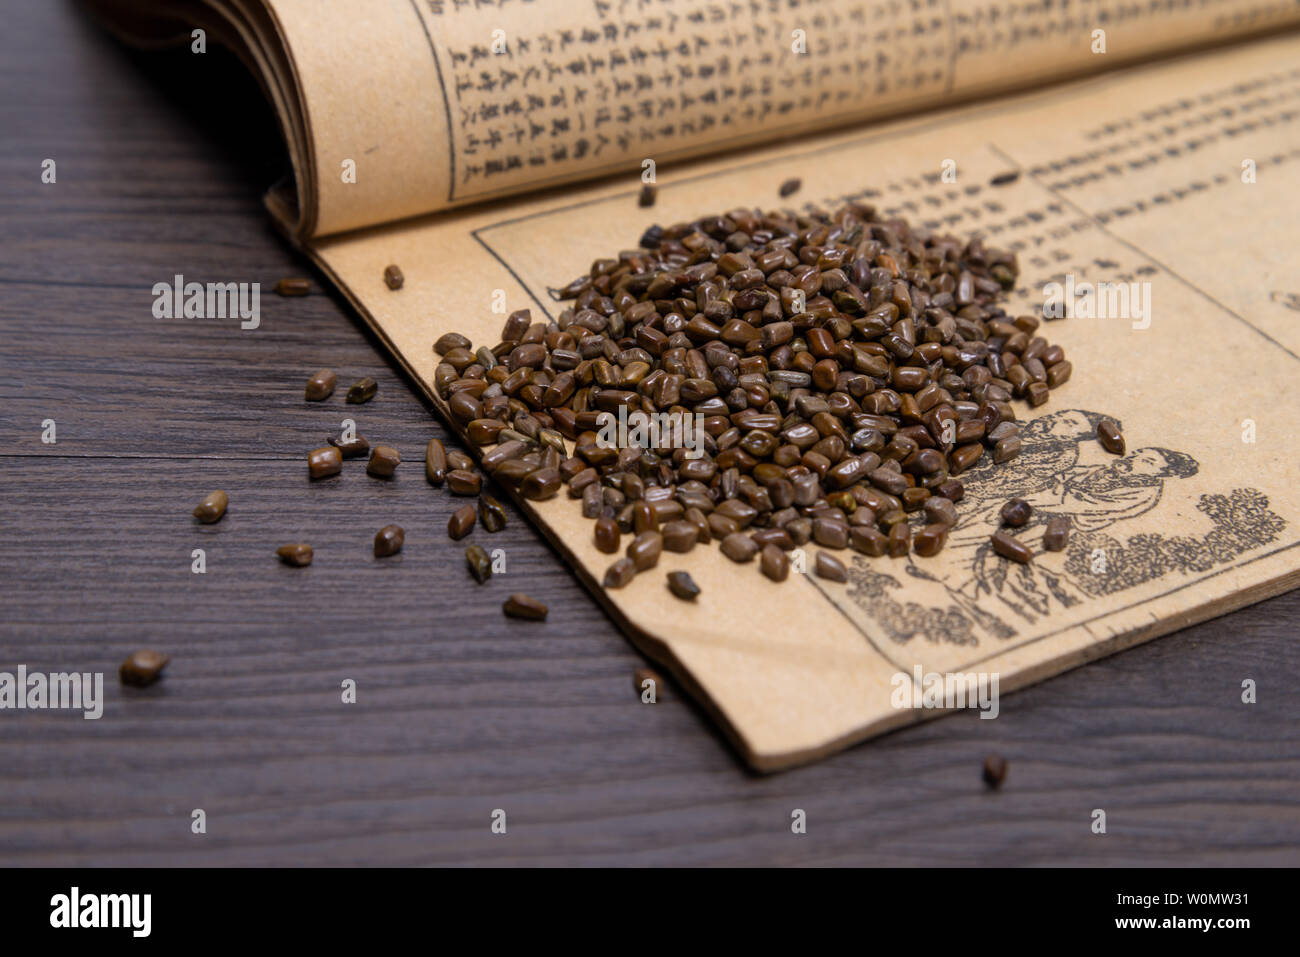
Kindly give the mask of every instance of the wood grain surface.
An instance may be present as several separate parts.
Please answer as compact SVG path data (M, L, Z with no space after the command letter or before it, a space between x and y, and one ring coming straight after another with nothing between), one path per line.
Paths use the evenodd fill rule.
M343 305L314 279L308 298L262 297L262 327L242 332L234 321L154 319L151 286L181 273L189 280L263 283L309 269L273 234L259 196L287 167L274 122L247 74L224 54L138 54L122 49L67 3L24 0L9 5L0 50L0 669L105 671L105 716L93 722L69 712L0 711L0 862L6 865L583 864L1152 864L1300 864L1300 649L1295 641L1298 591L1063 675L1004 699L998 721L963 713L894 733L801 770L763 778L747 772L698 710L671 686L654 706L640 704L631 676L641 661L541 539L515 512L505 532L470 540L506 552L507 574L475 586L444 526L458 500L423 481L423 443L444 431ZM405 460L392 483L369 478L356 460L337 479L308 483L304 456L348 415L368 439L398 446ZM146 690L121 688L113 678L120 659L142 645L173 655L164 681ZM547 601L551 618L542 624L505 620L499 604L513 590ZM301 401L305 377L323 365L338 370L341 390L326 404ZM215 487L230 492L230 513L216 526L197 526L188 511ZM402 556L378 561L369 552L374 531L393 521L408 531ZM279 566L273 548L295 539L313 543L317 560L305 571ZM1010 759L1008 783L996 794L980 784L981 760L993 751ZM342 389L365 374L379 379L379 396L365 407L345 406ZM1258 681L1258 704L1239 702L1244 678ZM1108 834L1090 833L1092 809L1106 809ZM42 159L56 159L57 183L40 183ZM193 808L207 812L207 834L190 833ZM357 681L357 704L340 702L340 682ZM808 813L807 834L790 833L794 808ZM191 549L205 549L207 573L191 573ZM493 809L507 811L507 834L490 832ZM57 422L57 444L41 444L41 422Z

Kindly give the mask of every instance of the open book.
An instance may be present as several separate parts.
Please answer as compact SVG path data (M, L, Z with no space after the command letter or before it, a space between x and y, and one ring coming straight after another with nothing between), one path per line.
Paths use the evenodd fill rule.
M93 0L99 17L137 44L192 43L195 27L236 50L261 79L290 144L295 180L267 194L271 215L341 289L454 428L434 385L434 340L451 330L495 346L507 311L554 319L565 306L552 295L597 259L635 246L645 229L739 208L824 208L859 199L926 229L983 237L1018 254L1021 271L1009 311L1039 314L1056 294L1070 318L1049 328L1074 363L1074 377L1023 421L1024 454L1010 466L971 475L948 548L934 559L845 557L851 568L846 585L798 574L779 586L707 548L671 557L618 592L598 585L607 564L573 498L520 503L638 647L671 669L717 720L754 768L786 767L942 710L916 707L935 675L995 675L1002 692L1300 584L1300 490L1293 447L1300 400L1289 385L1300 369L1300 244L1293 242L1300 149L1300 33L1300 3L1277 0L446 0L196 0L190 3ZM1000 505L1015 495L1074 525L1068 549L1012 566L987 548ZM1102 451L1094 437L1101 416L1121 422L1130 450L1118 459ZM690 604L668 594L661 573L687 569L704 591ZM654 207L637 205L644 174L652 168L659 191ZM389 290L383 271L399 265L406 285ZM803 188L781 199L778 184L797 176Z

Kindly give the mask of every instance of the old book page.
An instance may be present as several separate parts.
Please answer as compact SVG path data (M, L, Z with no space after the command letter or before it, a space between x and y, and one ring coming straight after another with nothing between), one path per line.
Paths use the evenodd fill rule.
M966 472L960 523L939 557L891 559L839 553L851 565L848 585L796 574L780 585L721 557L715 545L664 558L623 590L606 592L597 585L610 559L592 545L592 526L571 498L522 504L638 647L671 669L719 721L749 764L764 771L787 767L936 713L896 706L897 674L968 672L997 674L1004 693L1098 657L1300 585L1300 489L1292 447L1300 397L1278 387L1300 372L1300 252L1284 238L1295 214L1294 183L1300 157L1300 37L1288 36L1112 73L1052 89L844 134L807 139L682 167L660 177L658 205L639 209L636 179L566 190L314 242L308 247L432 399L436 337L455 330L486 346L497 343L505 316L492 312L494 290L504 290L508 310L530 307L535 318L556 316L562 307L547 292L586 272L591 260L634 245L645 228L739 207L803 204L830 208L852 196L920 224L1017 250L1022 270L1010 312L1039 312L1050 281L1072 292L1078 314L1045 327L1074 363L1074 377L1043 406L1024 414L1024 453L1010 466ZM1028 499L1040 518L1067 514L1075 527L1066 552L1037 554L1031 566L1010 565L987 547L999 506L1013 495ZM1131 307L1121 317L1081 307L1082 283L1134 283ZM1122 424L1129 451L1112 457L1093 438L1103 414ZM665 572L687 569L704 591L694 604L677 600L665 589ZM390 262L404 270L405 288L389 291L381 276ZM788 177L802 177L802 192L782 202L776 186ZM955 163L956 183L941 181L947 160ZM1037 553L1041 524L1024 531Z

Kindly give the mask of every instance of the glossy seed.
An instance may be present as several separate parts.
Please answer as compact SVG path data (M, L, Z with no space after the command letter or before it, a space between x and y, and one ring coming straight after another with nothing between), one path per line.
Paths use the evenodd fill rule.
M913 536L912 545L912 551L917 555L923 557L932 557L938 554L946 544L947 536L950 526L946 524L934 523L925 526Z
M814 564L814 572L818 577L842 583L847 582L848 574L846 566L839 559L824 551L818 551Z
M440 486L444 483L447 472L447 453L445 447L441 441L435 438L429 441L426 448L426 477L429 483L435 486Z
M1058 552L1064 550L1067 545L1071 524L1068 516L1054 516L1048 521L1043 538L1043 546L1046 551Z
M446 474L446 486L453 494L465 496L479 494L482 481L481 476L477 473L461 469L453 469Z
M762 547L759 560L760 572L776 583L784 581L789 577L790 563L786 554L777 545L769 544Z
M119 677L121 684L139 687L148 686L156 681L170 660L170 656L151 650L136 650L119 666Z
M284 564L294 567L304 567L311 564L313 557L313 551L310 545L299 543L281 545L275 552Z
M619 551L621 535L617 523L612 517L602 516L596 520L594 535L594 542L597 549L605 554L615 554Z
M404 543L404 530L399 525L389 524L376 533L374 540L374 557L388 557L401 551Z
M466 561L471 574L479 584L483 584L492 576L492 562L488 554L481 546L471 545L465 549Z
M366 469L368 475L379 478L391 478L400 462L400 454L395 448L383 445L373 447Z
M686 553L691 551L698 542L698 528L691 522L684 520L676 520L663 525L661 529L664 550L676 553Z
M1000 755L990 754L984 760L982 770L982 777L986 785L991 789L998 789L1006 779L1008 771L1008 761Z
M995 552L1005 558L1023 564L1029 563L1033 557L1030 548L1007 533L1000 531L992 535L991 542Z
M448 533L450 538L454 540L462 539L473 530L476 519L476 511L474 505L468 504L456 510L450 517L448 523Z
M559 491L563 484L557 469L553 468L542 468L531 472L524 476L520 489L525 498L534 501L542 501L554 497Z
M226 491L217 490L208 494L193 510L192 514L200 522L204 524L213 524L220 520L224 515L227 509L229 500Z
M789 196L796 192L800 189L802 184L801 179L797 178L791 178L782 182L779 188L779 195L784 198Z
M404 276L400 268L394 264L390 264L385 269L383 274L384 282L390 290L396 290L401 289L404 283Z
M364 377L349 388L346 398L348 404L361 404L367 402L375 396L378 386L376 380L370 377Z
M366 456L370 450L370 444L365 438L355 434L350 441L343 441L341 437L327 437L327 443L339 450L341 457L345 460Z
M1113 454L1124 455L1126 450L1125 440L1118 426L1114 421L1107 419L1101 419L1096 426L1098 440L1105 450Z
M622 588L631 582L636 575L637 571L635 564L632 559L625 557L613 562L607 569L603 578L603 587L608 588Z
M1000 513L1001 520L1004 525L1015 528L1023 527L1029 522L1032 512L1032 507L1022 498L1013 498L1004 504Z
M308 379L305 389L305 400L310 401L322 401L330 396L334 392L337 382L337 375L331 369L321 369Z
M504 529L507 524L507 515L503 504L490 494L482 493L478 501L478 517L484 529L490 533L495 533Z
M636 535L627 548L626 556L632 560L638 572L647 570L654 567L658 562L663 549L663 538L658 532L647 531Z
M891 558L898 558L907 556L910 551L911 543L910 528L905 520L894 525L890 530L888 537L888 553Z
M545 604L522 593L517 593L509 596L503 604L503 611L507 616L520 619L540 621L547 617L548 609Z
M281 296L290 297L306 296L310 290L310 283L308 279L302 278L283 278L278 280L273 288L275 293Z
M745 563L751 561L759 551L759 546L746 534L739 532L735 532L725 536L722 540L720 548L724 555L738 563Z
M700 594L701 590L690 575L684 571L674 571L667 574L667 584L670 591L677 597L683 600L692 601Z
M342 455L338 448L331 446L326 446L310 452L308 457L309 477L314 480L336 475L342 470Z
M433 349L440 356L444 356L456 349L470 349L472 345L471 340L462 335L455 333L447 333L440 337L434 344Z

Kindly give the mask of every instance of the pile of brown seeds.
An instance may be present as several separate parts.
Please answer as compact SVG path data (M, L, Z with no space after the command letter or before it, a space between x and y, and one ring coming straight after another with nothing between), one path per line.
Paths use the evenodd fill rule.
M594 262L589 273L558 292L573 303L553 322L533 322L527 309L508 316L499 344L475 349L466 337L451 333L438 339L435 384L456 422L483 452L482 467L492 480L533 500L551 499L565 486L597 526L597 542L604 552L618 549L618 532L635 536L610 571L607 586L620 587L656 564L662 551L686 551L713 538L733 561L748 562L762 552L761 568L774 581L786 577L780 554L807 543L877 556L934 555L942 549L964 491L959 476L986 455L1004 464L1021 450L1013 399L1040 406L1071 374L1062 349L1038 335L1037 317L1011 317L997 304L1019 271L1014 255L879 217L870 206L851 205L832 215L740 211L647 231L640 248ZM605 415L634 412L700 414L704 422L703 454L693 458L682 447L607 447L597 439ZM825 562L827 573L839 578L837 563Z

